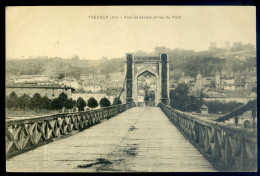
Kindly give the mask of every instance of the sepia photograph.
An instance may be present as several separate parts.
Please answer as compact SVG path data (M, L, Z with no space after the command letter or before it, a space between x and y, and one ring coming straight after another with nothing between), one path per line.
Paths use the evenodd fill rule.
M256 45L256 6L7 6L5 10L5 44L5 136L6 172L113 172L257 172L257 68Z

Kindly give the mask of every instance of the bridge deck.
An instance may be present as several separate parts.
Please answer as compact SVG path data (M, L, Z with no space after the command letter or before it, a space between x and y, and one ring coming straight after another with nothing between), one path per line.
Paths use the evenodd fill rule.
M212 166L182 135L171 123L159 108L133 108L107 121L101 123L75 135L43 146L10 159L6 163L7 171L24 171L28 172L32 171L47 172L80 172L113 171L147 171L158 172L156 171L169 172L197 172L205 172L216 171Z

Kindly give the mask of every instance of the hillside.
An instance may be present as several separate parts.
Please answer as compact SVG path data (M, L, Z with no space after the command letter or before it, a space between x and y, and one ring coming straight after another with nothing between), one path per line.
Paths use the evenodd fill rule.
M167 53L169 57L170 73L170 80L179 80L180 77L187 76L196 77L199 71L204 76L214 76L217 70L221 72L232 72L236 75L243 74L247 74L251 70L256 70L256 57L251 53L247 57L244 52L241 52L245 55L246 59L242 61L236 58L238 52L231 54L227 57L223 57L223 51L221 50L212 52L210 51L206 51L196 52L192 50L174 49L173 50L165 47L155 47L154 52L148 53L140 50L134 53L137 55L159 55L159 53ZM95 60L80 60L77 56L69 59L57 58L40 58L29 59L11 60L6 60L6 75L21 75L50 75L58 78L61 74L68 76L74 77L78 79L80 75L90 73L97 74L102 73L102 74L118 72L123 72L124 70L125 58L118 58Z
M79 78L81 74L94 73L111 73L120 71L124 71L122 69L123 59L113 59L101 64L99 60L88 60L70 59L54 58L42 59L36 58L34 59L9 60L6 61L6 75L50 75L53 77L59 77L60 74L65 74L72 77Z

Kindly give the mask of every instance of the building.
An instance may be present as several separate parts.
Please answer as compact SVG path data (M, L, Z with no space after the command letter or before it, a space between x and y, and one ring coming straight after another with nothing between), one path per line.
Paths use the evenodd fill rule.
M47 96L50 99L58 98L58 97L62 92L66 94L67 94L68 98L71 98L72 93L74 90L75 89L66 86L62 86L57 84L44 85L36 84L38 83L32 84L20 84L22 83L18 84L6 85L6 96L9 96L11 92L14 92L18 95L16 96L21 96L24 94L26 94L30 96L32 98L35 93L39 93L43 98L43 96Z
M100 85L96 84L88 84L84 85L84 88L83 89L87 92L91 92L95 93L101 91L102 89L102 87Z
M194 91L200 90L198 91L200 91L204 89L204 88L208 88L207 89L211 87L212 82L212 78L203 78L201 74L200 75L200 71L197 76L196 82L195 83L192 89Z
M202 105L201 109L201 113L204 114L208 114L208 107L206 105Z
M245 81L242 79L236 79L234 84L235 86L235 90L244 90L246 85Z
M50 81L51 79L49 75L21 75L15 78L14 79L14 83L18 83L33 82L39 82Z
M76 90L80 88L79 82L74 78L65 78L61 81L59 81L59 85L62 85L70 87L75 89Z
M217 71L215 75L215 86L216 90L235 90L236 88L235 83L235 79L232 71L228 76L224 75L222 77L218 70L217 69Z
M217 48L216 42L210 42L210 45L209 50L216 50Z
M257 98L257 94L254 92L252 92L248 97L249 100L253 100Z

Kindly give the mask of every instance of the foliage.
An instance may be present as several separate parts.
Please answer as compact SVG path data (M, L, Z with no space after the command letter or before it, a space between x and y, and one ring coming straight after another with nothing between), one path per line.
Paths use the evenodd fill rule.
M113 105L117 105L122 104L122 102L120 98L121 97L115 97L113 101Z
M219 48L215 51L204 51L196 52L193 50L186 50L177 48L171 49L165 46L156 46L153 51L149 53L144 51L136 51L135 54L147 56L148 55L157 55L160 53L167 53L169 57L170 77L179 80L183 72L187 76L195 77L199 70L203 76L214 76L217 69L220 71L224 70L229 72L233 70L234 74L243 72L247 70L251 70L256 68L256 57L249 57L244 61L240 61L233 56L235 55L230 55L227 59L216 57L223 55L226 51ZM82 74L91 73L97 73L99 72L104 74L116 72L123 72L125 67L121 67L124 63L125 58L114 58L105 60L101 62L90 62L87 60L82 60L76 55L69 58L58 58L60 57L51 58L44 56L34 58L26 59L27 58L12 60L7 59L6 66L6 74L21 75L47 74L56 77L63 78L65 75L68 76L74 77L78 79ZM251 50L249 55L254 55L256 50Z
M35 93L31 99L30 102L30 107L33 109L38 109L42 107L42 98L40 94L39 93Z
M41 101L42 105L41 103L41 108L46 109L51 109L52 107L51 108L52 103L52 99L51 101L47 96L44 96Z
M210 113L219 114L217 113L222 113L224 114L230 112L235 109L244 104L239 102L233 101L225 103L218 101L207 101L209 102L204 102L205 104L208 108L208 112Z
M170 103L171 107L172 107L179 110L184 111L195 111L199 112L202 104L202 102L198 100L193 96L188 95L189 90L188 86L184 83L181 83L180 85L179 83L175 90L171 91L170 94Z
M63 79L65 77L65 73L59 73L57 78L59 79Z
M63 106L64 106L64 105L68 98L67 93L66 95L63 91L59 96L58 99Z
M68 99L67 96L67 94L63 93L60 94L59 97L52 100L47 97L48 96L40 97L42 96L38 93L35 93L32 98L25 94L19 97L18 98L15 92L13 92L8 96L10 97L6 96L6 108L9 109L17 109L18 107L24 109L28 108L35 109L46 109L48 110L53 109L58 110L56 109L61 109L64 107L68 109L72 109L75 106L76 102L75 100L72 100L72 98Z
M18 106L23 109L28 108L30 103L30 99L29 95L25 94L24 94L20 97L18 97Z
M17 108L18 106L18 102L17 104L18 98L15 92L11 92L9 96L9 97L6 98L6 107L9 109Z
M96 99L92 97L88 100L88 106L91 108L96 108L98 105L98 103Z
M63 107L63 105L61 104L59 99L58 98L54 98L52 101L51 107L53 107L51 108L57 110L58 109L62 109Z
M109 100L105 97L101 99L99 103L101 107L106 107L111 106L111 104Z
M85 101L82 97L79 97L76 102L76 105L79 110L80 111L84 111L84 107L87 105Z
M183 70L185 73L186 74L191 76L192 77L196 77L199 71L204 77L209 76L214 76L218 68L220 71L222 68L222 67L226 61L225 59L221 59L213 57L197 57L186 62L184 66L183 65Z
M71 107L71 105L72 104L69 104L73 102L68 102L67 103L68 99L67 93L66 95L63 91L59 96L59 97L52 100L52 109L62 109L62 108L67 106L67 107ZM72 107L73 109L74 104ZM68 108L70 109L72 108Z
M73 101L71 97L70 99L67 99L64 104L64 107L68 109L71 109L75 106L76 102L74 99Z

